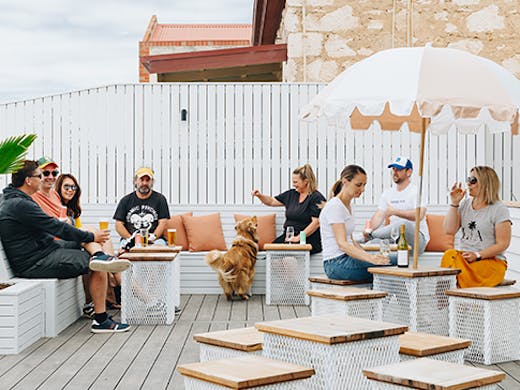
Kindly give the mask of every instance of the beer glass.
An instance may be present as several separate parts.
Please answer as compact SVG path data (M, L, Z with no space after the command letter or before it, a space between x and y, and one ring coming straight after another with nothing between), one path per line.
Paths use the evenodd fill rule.
M287 226L286 231L285 241L289 243L291 243L294 236L294 227L292 226Z
M109 225L109 224L108 220L100 220L99 223L99 228L100 230L104 230L108 229Z
M176 229L168 229L167 232L168 245L171 246L175 246L176 238Z

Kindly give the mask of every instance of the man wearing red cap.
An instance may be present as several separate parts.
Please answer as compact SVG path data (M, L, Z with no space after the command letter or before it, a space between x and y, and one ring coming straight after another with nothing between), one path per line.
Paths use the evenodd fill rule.
M43 176L40 189L31 196L35 202L39 205L46 214L64 221L67 220L66 207L62 206L60 197L54 189L55 182L59 174L58 165L52 158L44 156L37 160L38 164Z

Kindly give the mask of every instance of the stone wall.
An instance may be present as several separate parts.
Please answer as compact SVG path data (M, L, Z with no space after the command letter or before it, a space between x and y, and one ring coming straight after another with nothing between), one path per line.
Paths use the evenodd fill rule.
M407 46L408 36L408 0L287 0L277 42L288 44L288 60L284 68L284 81L295 82L328 82L350 65L378 51L389 48ZM520 78L520 0L414 0L412 16L413 46L422 46L430 41L436 47L455 47L491 59L507 68Z

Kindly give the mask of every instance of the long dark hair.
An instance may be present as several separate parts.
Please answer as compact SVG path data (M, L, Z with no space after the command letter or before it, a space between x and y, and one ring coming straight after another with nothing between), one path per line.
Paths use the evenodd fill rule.
M81 189L77 180L73 175L69 174L61 174L58 178L55 184L55 188L60 197L62 204L67 207L67 215L74 217L72 218L77 218L81 215L82 211L80 204ZM62 194L62 189L63 181L67 178L72 180L77 188L74 195L68 203L66 203Z

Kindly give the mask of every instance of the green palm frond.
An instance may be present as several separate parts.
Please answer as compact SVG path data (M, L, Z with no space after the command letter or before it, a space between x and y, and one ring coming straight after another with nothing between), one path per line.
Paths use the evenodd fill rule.
M0 143L0 174L6 174L14 172L22 167L23 161L29 147L37 137L35 134L29 134L25 135L15 136L6 139Z

